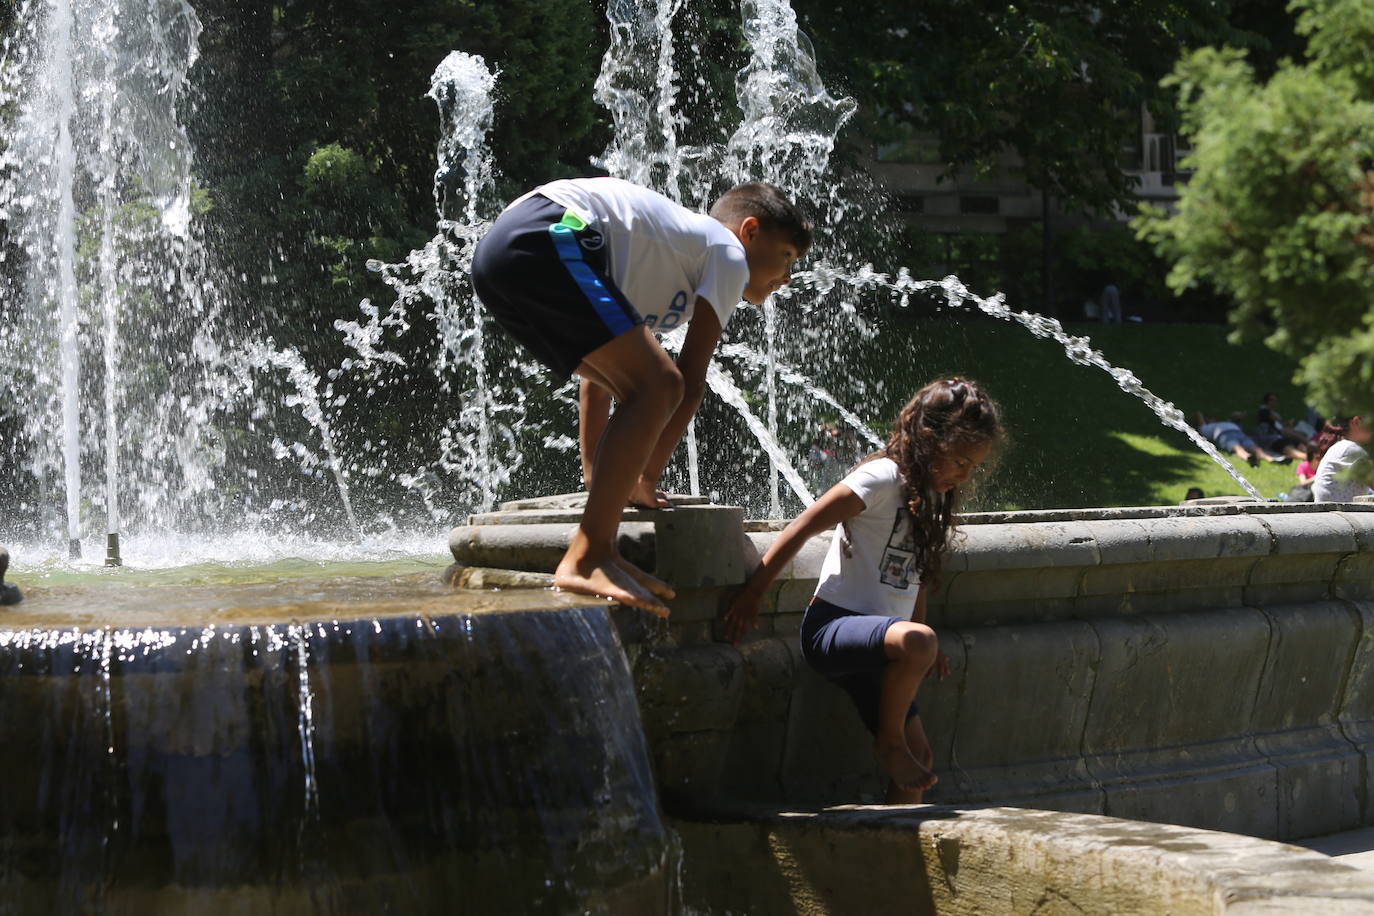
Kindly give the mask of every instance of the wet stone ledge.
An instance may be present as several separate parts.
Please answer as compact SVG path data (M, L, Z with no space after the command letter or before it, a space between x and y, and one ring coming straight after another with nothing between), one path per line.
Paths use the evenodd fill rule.
M983 519L962 529L929 612L954 671L949 679L924 685L919 700L941 779L930 800L943 803L1003 803L1205 827L1271 838L1297 838L1374 823L1374 805L1367 790L1374 765L1374 602L1374 516L1369 506L1257 504L1015 514L1015 520ZM796 634L829 543L824 535L808 543L771 591L758 630L739 647L718 643L720 612L780 528L702 506L676 509L633 524L688 531L667 553L653 531L640 535L658 558L686 554L670 624L639 623L639 612L618 612L621 640L634 667L640 707L661 790L670 808L738 801L826 804L880 800L885 783L868 749L871 741L843 694L811 672L801 657ZM518 518L499 527L518 532Z

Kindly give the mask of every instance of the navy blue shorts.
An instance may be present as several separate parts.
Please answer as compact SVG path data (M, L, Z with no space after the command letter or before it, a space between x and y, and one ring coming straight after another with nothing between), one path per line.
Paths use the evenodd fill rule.
M801 645L803 657L813 669L845 690L853 701L864 723L873 735L877 735L883 675L888 662L883 645L885 635L891 624L908 621L903 617L858 614L816 597L807 608L801 626ZM919 714L914 700L907 713L908 719Z
M494 319L533 356L564 379L572 375L585 356L644 321L610 278L605 240L598 229L541 195L533 195L502 212L475 249L472 277L475 292Z

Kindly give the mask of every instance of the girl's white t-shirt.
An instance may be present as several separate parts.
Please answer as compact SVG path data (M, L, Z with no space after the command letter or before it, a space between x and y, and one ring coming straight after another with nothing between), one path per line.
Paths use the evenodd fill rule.
M741 300L750 275L744 247L735 234L715 218L691 211L654 191L620 179L603 177L586 179L564 179L545 184L520 199L539 194L577 214L585 223L599 231L606 247L608 269L611 279L643 318L646 326L660 334L685 325L692 316L697 296L709 301L723 330Z
M1341 475L1361 460L1369 461L1369 454L1357 443L1348 439L1342 439L1332 445L1319 463L1312 486L1314 500L1320 502L1350 502L1357 496L1371 492L1366 482L1341 480Z
M850 556L844 556L841 547L843 525L837 527L821 570L816 596L853 612L911 618L919 589L920 571L916 566L909 512L902 494L902 481L897 464L889 458L879 458L861 465L840 481L864 501L865 509L848 521Z

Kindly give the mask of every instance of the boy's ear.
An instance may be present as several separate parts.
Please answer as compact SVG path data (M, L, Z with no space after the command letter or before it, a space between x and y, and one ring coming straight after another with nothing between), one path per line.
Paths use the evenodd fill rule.
M738 232L741 241L747 243L752 241L758 234L761 228L761 224L757 217L751 216L746 216L741 221L739 225Z

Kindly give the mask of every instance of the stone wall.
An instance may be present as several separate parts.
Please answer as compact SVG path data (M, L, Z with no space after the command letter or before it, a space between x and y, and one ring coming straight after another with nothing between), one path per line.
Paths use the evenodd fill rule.
M972 517L954 550L930 613L954 672L945 682L929 682L918 697L941 779L929 799L941 803L993 802L1189 825L1275 838L1301 837L1374 823L1368 787L1374 720L1374 517L1364 506L1258 506L1086 511ZM774 587L758 632L738 647L713 642L717 616L735 584L777 534L775 525L750 523L744 540L738 511L712 506L634 515L621 540L629 553L671 575L680 592L667 628L626 610L619 615L661 788L673 804L714 806L730 800L790 804L836 804L878 800L885 784L869 752L870 739L842 693L812 673L800 658L796 633L827 545L824 536L811 542ZM454 552L460 563L501 566L483 545L516 543L520 512L506 512L454 531ZM547 556L555 558L578 513L565 508L531 517ZM522 566L538 571L544 557Z

